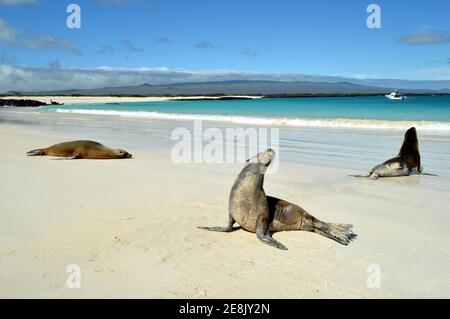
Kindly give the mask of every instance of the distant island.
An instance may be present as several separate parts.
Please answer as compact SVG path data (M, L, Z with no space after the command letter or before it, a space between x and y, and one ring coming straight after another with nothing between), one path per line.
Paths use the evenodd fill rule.
M84 103L99 103L116 104L124 102L173 101L211 101L286 98L352 97L365 96L384 96L396 89L364 85L347 82L318 82L298 81L292 82L270 81L221 81L216 82L181 83L158 85L144 84L133 86L109 87L96 89L28 92L7 92L0 101L0 106L7 107L37 107L45 105L75 104ZM423 89L405 89L400 92L406 96L423 95L450 95L450 89L437 90Z
M156 85L144 84L132 86L107 87L95 89L82 89L28 92L15 92L11 91L4 94L10 96L102 96L125 97L190 97L194 96L209 97L228 97L233 96L277 98L286 97L330 97L353 96L364 96L385 95L397 89L401 89L402 93L409 95L446 95L450 94L450 88L439 90L389 88L358 84L347 82L323 82L301 81L284 82L280 81L254 81L241 80L237 81L200 82L190 83L179 83Z

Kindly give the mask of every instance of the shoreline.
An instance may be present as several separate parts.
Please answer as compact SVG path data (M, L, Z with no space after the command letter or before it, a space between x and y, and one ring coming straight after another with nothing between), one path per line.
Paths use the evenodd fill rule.
M256 99L279 99L302 98L328 98L357 97L373 97L377 96L384 97L386 93L354 93L321 94L300 93L296 94L271 94L257 95L226 94L204 95L196 95L188 96L184 95L176 96L50 96L52 95L41 96L31 95L23 96L1 95L0 99L35 100L44 103L50 104L50 101L65 104L85 104L108 103L148 102L173 101L183 101L222 100L233 99L237 100ZM450 93L409 93L405 96L450 96Z
M154 96L144 97L128 97L106 96L34 96L2 96L0 99L34 100L44 103L50 104L50 100L59 103L72 105L79 104L95 104L118 103L141 102L155 102L175 100L219 100L224 98L247 99L257 99L262 98L257 96L237 95L226 95L222 96L179 96L175 97L171 96L164 96L158 97Z

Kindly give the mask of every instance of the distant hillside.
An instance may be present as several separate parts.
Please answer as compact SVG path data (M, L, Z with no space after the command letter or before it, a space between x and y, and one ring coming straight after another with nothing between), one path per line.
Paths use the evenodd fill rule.
M108 87L96 89L78 90L47 91L35 92L8 92L9 94L36 95L73 95L96 96L112 95L139 96L183 96L206 95L337 95L360 94L384 94L392 91L392 88L380 87L364 85L347 82L339 82L335 83L325 82L312 82L300 81L290 82L268 81L244 81L200 82L202 83L182 83L159 85L144 84L135 86ZM445 93L450 93L450 90L441 91L411 89L402 91L402 93L422 94Z

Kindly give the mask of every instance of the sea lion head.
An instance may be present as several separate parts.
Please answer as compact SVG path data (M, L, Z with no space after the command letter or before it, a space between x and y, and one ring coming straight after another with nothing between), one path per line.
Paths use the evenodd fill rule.
M418 153L418 146L419 148L417 134L415 127L412 127L406 131L403 144L402 145L400 152L400 154L405 154L412 151L416 152L417 151Z
M412 127L406 131L405 136L405 140L409 140L409 141L417 143L418 141L417 137L417 133L415 127Z
M275 157L275 152L274 150L270 148L263 152L262 152L247 160L247 167L253 171L258 173L261 174L265 174L265 173L270 165L273 161Z
M115 149L115 153L117 157L117 158L121 159L132 158L132 154L131 154L124 150L120 149Z

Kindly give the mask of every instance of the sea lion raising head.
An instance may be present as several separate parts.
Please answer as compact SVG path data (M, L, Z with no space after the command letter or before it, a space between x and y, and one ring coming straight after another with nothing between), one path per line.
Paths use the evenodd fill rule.
M400 149L399 156L402 157L408 168L411 171L415 169L419 173L421 173L421 160L419 150L419 146L416 129L413 127L408 129L405 134L404 141Z
M81 140L79 141L74 141L57 144L47 148L34 150L27 153L28 156L50 156L63 157L73 159L127 159L133 156L126 151L121 149L111 149L97 142Z
M436 175L422 172L420 152L419 151L419 146L416 129L412 127L406 131L403 143L397 156L375 167L366 175L350 175L356 177L369 177L372 179L377 179L380 177L387 177L408 176L414 173L425 175L438 176Z
M223 227L198 227L209 231L228 232L234 231L233 226L236 222L245 230L256 233L257 238L266 244L286 251L286 247L271 237L272 232L296 230L301 230L314 232L332 239L344 245L349 245L347 244L357 236L351 232L353 225L334 224L324 223L307 213L305 210L298 206L277 198L266 196L263 188L264 180L264 175L274 158L275 153L272 149L268 149L249 160L237 178L231 190L229 201L229 221L227 226Z

